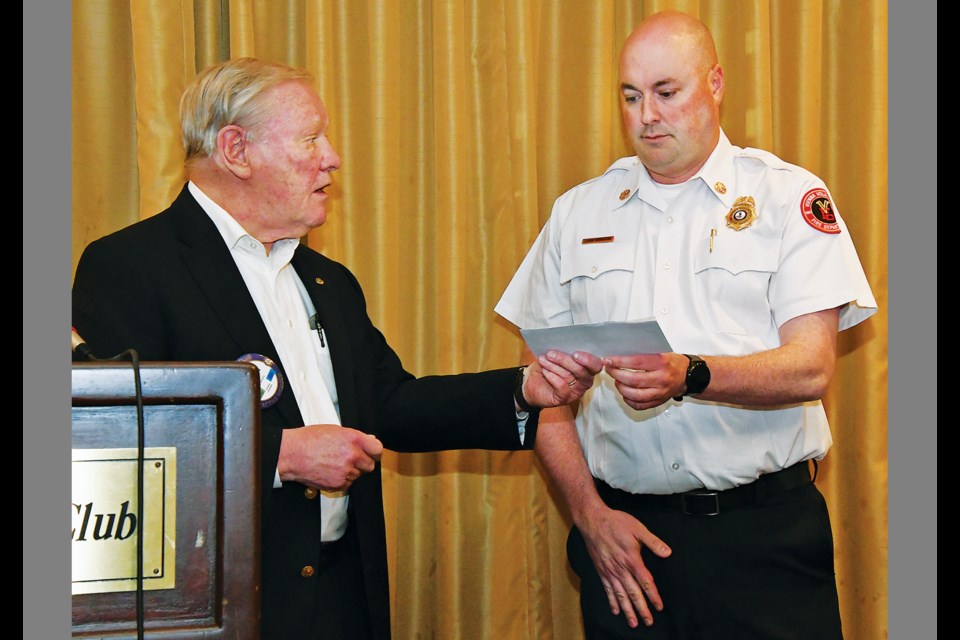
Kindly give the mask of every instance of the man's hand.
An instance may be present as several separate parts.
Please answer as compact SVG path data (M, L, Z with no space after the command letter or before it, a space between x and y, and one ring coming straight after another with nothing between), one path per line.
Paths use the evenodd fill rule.
M617 616L622 611L630 627L638 627L638 614L648 626L653 623L650 605L657 611L662 610L663 604L653 579L641 556L641 549L645 546L658 557L667 558L672 550L635 518L624 512L610 509L601 498L582 451L571 408L564 406L553 409L546 409L541 413L536 444L536 452L548 474L556 484L569 508L575 525L583 537L587 550L607 595L612 613Z
M651 606L657 611L663 610L663 603L651 574L645 565L641 556L641 548L645 546L658 557L669 557L671 549L634 517L624 512L611 509L604 505L599 507L583 526L578 526L607 595L612 614L619 615L622 611L630 628L638 627L638 616L647 627L654 623Z
M554 407L568 404L577 400L589 389L593 386L594 376L602 370L603 364L600 359L588 353L578 352L571 355L551 350L530 364L524 380L523 389L524 399L533 407Z
M383 452L383 444L375 437L357 430L336 425L324 424L284 430L277 467L281 481L296 481L311 487L328 491L341 491L347 489L361 474L373 471Z
M682 395L686 388L686 373L689 360L685 355L674 353L662 353L645 355L613 356L605 358L603 362L607 372L615 381L616 387L627 405L638 410L653 408L676 396Z

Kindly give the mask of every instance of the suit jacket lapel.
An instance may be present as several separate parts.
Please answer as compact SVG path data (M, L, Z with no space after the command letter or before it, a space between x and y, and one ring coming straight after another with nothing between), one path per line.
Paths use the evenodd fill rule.
M231 255L216 227L185 186L173 205L175 225L179 237L183 243L181 255L199 287L210 301L221 321L226 335L236 343L236 359L247 353L255 353L269 357L283 366L257 308ZM275 407L283 416L286 423L292 426L303 422L293 393L288 385Z
M341 424L356 428L358 423L356 391L354 380L354 357L348 336L349 329L337 302L335 279L329 271L331 266L313 257L306 248L301 246L296 251L292 263L312 300L324 330L324 336L328 342L338 395Z

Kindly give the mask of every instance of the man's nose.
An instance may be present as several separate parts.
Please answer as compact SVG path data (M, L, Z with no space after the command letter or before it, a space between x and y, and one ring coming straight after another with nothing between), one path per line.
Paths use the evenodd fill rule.
M653 123L659 121L659 110L653 100L645 99L641 101L640 110L640 118L642 123L647 124Z
M330 172L337 170L341 164L341 159L332 145L328 142L326 145L322 155L321 166L322 170Z

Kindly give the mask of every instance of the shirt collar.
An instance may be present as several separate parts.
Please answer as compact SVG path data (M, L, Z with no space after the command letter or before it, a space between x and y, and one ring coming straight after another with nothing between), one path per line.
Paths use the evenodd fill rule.
M612 173L616 181L608 202L610 211L616 210L624 206L636 196L662 209L665 205L661 197L656 193L655 189L646 189L643 181L650 182L649 176L640 163L638 158L634 157L622 158L608 169L606 173Z
M232 251L239 246L249 250L251 241L257 245L260 255L267 256L263 245L246 231L235 218L203 192L195 183L189 181L187 186L190 192L217 228L228 248ZM300 244L298 239L284 239L274 242L270 254L271 261L280 259L284 264L290 261L296 248Z
M713 194L728 207L732 205L735 198L734 191L734 170L732 160L734 153L734 148L721 128L717 145L699 171L687 181L702 180ZM636 176L631 175L635 189L635 195L640 199L656 207L662 211L666 207L666 203L658 191L657 186L646 170L640 170L641 165L636 161L637 169ZM627 198L622 202L616 202L612 209L622 205L631 198Z
M736 198L736 190L734 166L733 160L734 156L734 147L721 129L717 146L698 173L692 179L699 179L703 181L712 193L728 208L732 206Z

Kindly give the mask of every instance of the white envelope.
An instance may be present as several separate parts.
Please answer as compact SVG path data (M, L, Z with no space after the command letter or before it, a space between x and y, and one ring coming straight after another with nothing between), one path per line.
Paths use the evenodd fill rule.
M584 351L600 357L620 355L653 354L673 351L656 320L652 318L621 322L606 322L534 329L520 329L521 334L532 352L537 356L545 354L548 350L553 349L570 354L576 351Z

